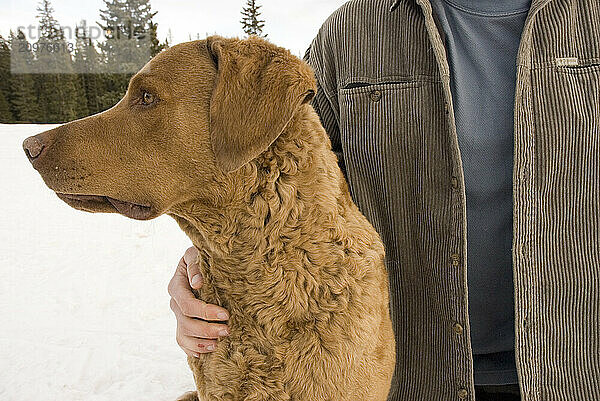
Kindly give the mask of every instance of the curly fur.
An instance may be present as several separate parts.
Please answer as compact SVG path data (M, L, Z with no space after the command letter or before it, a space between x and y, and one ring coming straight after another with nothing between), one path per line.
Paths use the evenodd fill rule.
M388 304L388 284L383 245L376 231L353 203L324 128L309 101L317 87L310 67L287 51L261 39L237 40L213 36L205 40L180 44L158 55L132 79L128 92L120 103L103 113L63 125L29 139L42 147L40 154L29 158L48 186L73 208L95 212L119 212L131 218L149 219L164 213L173 216L198 249L204 284L197 297L228 309L230 336L220 339L215 352L188 359L198 390L184 395L179 400L302 401L385 401L389 390L395 361L395 346ZM142 94L151 91L159 101L149 106L140 105Z
M215 353L189 359L202 400L382 400L386 398L394 363L394 343L388 309L388 282L383 260L384 250L379 236L353 203L327 136L311 106L306 105L272 146L260 156L244 166L237 174L225 176L220 183L224 203L208 206L192 202L178 210L175 216L182 228L200 251L199 261L205 281L198 298L223 306L230 311L230 336L221 340Z

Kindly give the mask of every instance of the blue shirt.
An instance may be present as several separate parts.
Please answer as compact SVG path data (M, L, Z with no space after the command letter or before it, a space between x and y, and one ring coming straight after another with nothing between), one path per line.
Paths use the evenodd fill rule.
M521 35L531 0L431 0L432 6L446 35L446 47L450 69L451 89L459 144L464 171L467 214L467 264L469 313L475 384L508 384L517 382L514 348L514 293L512 263L512 243L513 205L512 198L514 101L516 80L516 57Z

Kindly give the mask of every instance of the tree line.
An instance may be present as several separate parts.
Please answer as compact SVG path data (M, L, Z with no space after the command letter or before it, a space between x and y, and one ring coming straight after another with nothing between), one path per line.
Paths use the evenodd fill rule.
M104 0L105 9L100 10L99 23L105 35L105 41L94 43L84 22L76 27L73 41L68 41L65 32L53 15L54 11L49 0L41 0L38 9L37 41L30 43L22 29L11 31L8 38L0 37L0 123L61 123L106 110L118 102L125 93L130 78L136 70L169 45L167 41L161 43L157 37L157 24L152 20L156 13L151 10L150 0Z
M160 42L157 35L157 25L153 19L156 14L151 7L150 0L103 0L104 8L99 11L99 27L103 30L104 41L96 41L91 37L89 28L83 20L70 35L68 40L65 30L55 18L50 0L41 0L38 7L37 40L30 43L23 29L11 30L7 39L0 36L0 123L62 123L103 111L117 103L125 94L129 80L136 71L154 56L169 46L168 40ZM247 5L243 8L241 24L244 32L248 35L267 36L263 33L264 21L260 19L260 7L255 0L247 0Z

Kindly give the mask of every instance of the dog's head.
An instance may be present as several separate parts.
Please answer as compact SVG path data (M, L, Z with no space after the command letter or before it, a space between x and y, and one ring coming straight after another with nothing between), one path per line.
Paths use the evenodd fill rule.
M204 40L180 44L160 53L131 79L127 92L119 103L105 112L69 123L26 139L23 146L28 158L47 184L64 202L77 209L94 212L117 212L134 219L150 219L168 211L174 205L209 194L215 174L230 174L262 153L274 142L301 106L313 97L316 87L312 70L303 62L285 50L257 37L241 40L212 36Z

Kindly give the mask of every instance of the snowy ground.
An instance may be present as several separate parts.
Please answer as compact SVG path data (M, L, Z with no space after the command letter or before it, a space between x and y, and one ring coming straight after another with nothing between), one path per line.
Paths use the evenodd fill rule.
M190 243L171 218L164 216L149 222L138 222L118 215L88 214L72 209L58 199L29 164L21 148L23 138L45 131L51 126L21 125L0 125L0 204L4 214L0 221L0 400L88 400L173 400L185 391L193 389L193 381L183 353L175 342L175 320L169 308L167 285L179 258Z

